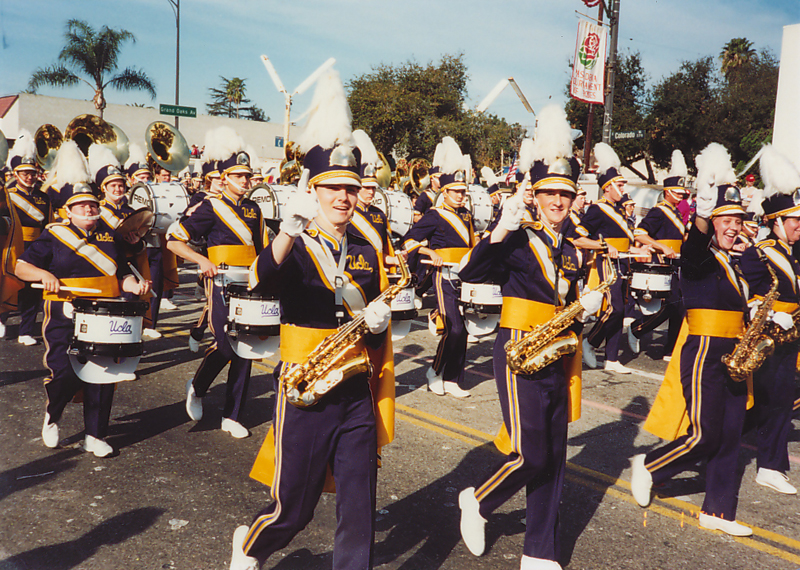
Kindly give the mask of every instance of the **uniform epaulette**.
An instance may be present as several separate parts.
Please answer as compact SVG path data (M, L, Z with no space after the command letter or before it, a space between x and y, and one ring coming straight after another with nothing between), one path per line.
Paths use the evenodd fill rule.
M65 220L66 221L54 222L46 225L44 229L50 229L51 227L60 226L64 226L69 224L69 222Z
M768 239L757 243L756 246L762 249L769 247L773 247L777 245L776 241L772 239Z
M309 228L305 230L307 231L306 232L310 237L315 238L319 233L319 231L317 229L313 228Z

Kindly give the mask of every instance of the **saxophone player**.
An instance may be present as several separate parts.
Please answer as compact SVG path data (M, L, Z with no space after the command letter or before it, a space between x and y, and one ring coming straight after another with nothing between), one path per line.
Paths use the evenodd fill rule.
M503 299L500 327L494 348L494 370L503 418L503 429L496 443L506 456L498 467L478 486L464 489L458 498L461 511L461 534L469 550L478 557L485 549L484 526L489 515L521 489L527 487L526 530L521 569L561 569L558 563L559 547L558 512L565 470L568 421L578 418L580 406L580 354L563 358L531 374L515 374L507 364L505 343L519 340L526 332L545 322L575 297L579 263L575 248L563 233L572 203L577 195L578 162L571 155L571 136L564 111L554 105L540 111L536 142L540 145L530 172L531 187L524 183L505 203L496 226L488 238L478 243L460 269L460 278L473 282L486 282L492 275L501 283ZM599 310L603 295L595 290L580 298L580 303L589 314ZM526 209L522 196L532 188L538 216L534 222L525 221Z
M277 236L251 266L251 287L264 281L275 284L281 303L281 360L275 369L276 399L272 428L250 475L270 486L274 502L257 514L249 526L239 526L234 533L231 570L256 570L273 553L283 548L309 523L326 484L326 471L330 468L336 491L337 529L334 540L333 565L335 569L372 569L378 447L392 440L392 418L394 387L390 341L385 334L392 314L388 305L377 298L385 279L379 254L373 246L350 226L360 187L358 150L350 132L349 111L339 75L332 70L320 80L312 104L315 110L299 143L306 152L299 190L291 199ZM374 362L383 382L371 387L368 373L359 373L342 382L311 408L295 407L287 400L287 388L281 380L282 373L306 362L317 345L362 310L369 333L356 343L359 348L383 349L384 363Z
M760 159L760 168L765 187L762 218L770 229L769 235L744 252L741 259L741 266L755 299L763 298L770 288L772 279L765 262L770 265L779 280L779 298L773 305L772 320L787 331L794 326L791 314L800 308L799 282L800 265L792 254L792 246L800 240L800 193L795 189L800 188L800 174L794 165L769 144L764 150ZM791 432L795 371L798 354L798 343L794 341L775 346L775 351L753 375L754 411L757 430L757 469L756 483L784 494L796 494L797 490L789 481L786 473L789 469L788 440ZM762 252L763 260L756 249Z
M698 187L696 217L681 250L682 263L680 285L687 313L685 327L674 350L665 378L644 427L649 431L670 442L647 453L632 457L632 494L642 508L650 504L652 484L662 484L681 471L693 468L698 461L707 460L705 496L698 524L704 528L721 531L734 536L750 536L753 530L735 521L738 489L737 461L748 396L747 382L734 382L721 358L733 352L737 344L737 336L744 332L746 303L749 297L748 286L729 254L741 230L744 213L728 151L721 145L713 142L696 157Z

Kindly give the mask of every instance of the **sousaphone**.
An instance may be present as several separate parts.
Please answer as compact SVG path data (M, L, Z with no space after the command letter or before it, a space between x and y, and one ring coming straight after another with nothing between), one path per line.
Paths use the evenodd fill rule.
M46 171L50 171L54 163L57 152L64 140L64 136L58 128L51 124L44 124L38 128L34 136L34 141L36 149L36 158L37 162L42 169Z
M148 126L145 133L145 142L148 154L148 162L152 161L170 172L179 172L188 166L190 159L190 150L183 135L173 126L161 121L155 121Z
M121 129L97 116L90 114L84 114L76 117L70 122L64 133L64 140L74 140L84 155L88 156L89 147L93 144L98 144L108 147L120 163L124 164L129 156L129 143L128 138Z

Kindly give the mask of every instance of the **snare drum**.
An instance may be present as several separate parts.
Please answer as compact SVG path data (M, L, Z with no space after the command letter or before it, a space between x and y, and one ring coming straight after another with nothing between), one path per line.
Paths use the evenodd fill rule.
M225 327L227 335L233 349L240 357L248 359L257 359L272 355L276 352L280 331L280 301L272 295L249 290L247 285L237 284L230 284L225 287L224 297L228 308L228 314Z
M178 222L188 206L189 198L187 192L181 184L176 182L154 183L139 182L132 187L129 194L128 203L134 210L147 209L154 213L152 231L161 234L166 234L172 224Z
M78 297L71 302L74 327L73 337L67 352L74 370L80 379L88 383L103 384L135 379L134 372L143 352L142 334L143 320L149 309L149 303L141 301L128 301L124 299L114 298L95 299Z
M652 263L645 263L632 261L631 266L630 288L633 295L639 299L648 302L654 298L665 299L670 296L672 278L674 270L674 266L670 264Z
M491 197L485 188L479 185L470 185L468 192L470 197L470 201L472 205L471 210L473 218L474 230L479 233L487 229L492 220L494 211Z
M410 331L411 323L417 316L415 288L413 285L401 290L393 300L390 305L392 312L392 340L395 341L405 337ZM396 281L400 277L395 275L389 275L389 281Z
M476 336L481 336L489 334L497 328L502 310L502 293L500 285L489 283L471 283L461 282L460 303L464 311L465 326L469 334Z

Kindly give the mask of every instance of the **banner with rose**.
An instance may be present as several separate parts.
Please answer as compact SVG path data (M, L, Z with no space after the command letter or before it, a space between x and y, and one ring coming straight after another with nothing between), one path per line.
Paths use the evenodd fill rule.
M586 21L580 21L579 25L573 69L570 88L570 95L574 98L589 103L604 104L604 89L605 61L607 38L607 30L601 26L596 25Z

